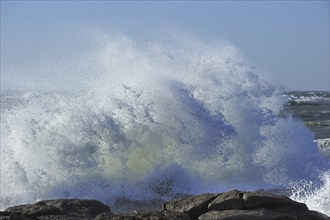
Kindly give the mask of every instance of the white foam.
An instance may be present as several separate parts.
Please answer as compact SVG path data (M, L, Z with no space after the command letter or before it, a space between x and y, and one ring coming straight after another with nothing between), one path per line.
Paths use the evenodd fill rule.
M292 190L293 194L292 194L291 198L299 202L305 203L308 207L311 210L315 210L323 213L329 216L330 216L330 172L329 171L323 173L320 178L322 180L321 183L316 183L312 181L300 181L299 183L295 183Z
M88 64L93 63L85 79L84 89L80 91L17 93L17 99L22 101L3 108L1 114L1 177L1 208L16 204L30 202L40 199L71 197L94 198L110 203L121 197L138 199L169 198L177 193L195 193L241 187L252 189L286 186L288 182L315 178L315 169L323 169L324 158L319 155L311 133L300 123L289 118L281 119L276 117L284 101L277 87L268 82L248 64L235 47L227 43L208 43L185 36L176 36L165 44L160 40L150 43L135 42L127 37L115 37L109 36L86 59Z
M330 157L330 138L325 138L323 139L318 139L314 141L317 143L317 144L319 148L322 153L323 154L329 157Z
M288 97L289 99L289 101L293 101L297 103L305 103L314 104L312 103L319 104L329 104L330 102L330 98L328 95L324 94L318 94L321 92L316 92L316 94L313 93L315 92L310 92L307 96L301 95L293 94Z

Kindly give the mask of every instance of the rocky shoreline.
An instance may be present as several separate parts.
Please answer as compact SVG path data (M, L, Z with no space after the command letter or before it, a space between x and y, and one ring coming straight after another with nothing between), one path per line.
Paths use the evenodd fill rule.
M122 214L114 214L108 206L99 201L95 200L66 199L50 200L41 201L37 203L10 207L0 213L0 220L80 220L148 220L226 220L309 220L330 220L330 217L315 211L309 210L305 204L296 202L285 196L262 191L250 192L234 190L229 192L221 193L203 194L195 196L189 196L163 203L163 210L159 211L134 211L130 213Z

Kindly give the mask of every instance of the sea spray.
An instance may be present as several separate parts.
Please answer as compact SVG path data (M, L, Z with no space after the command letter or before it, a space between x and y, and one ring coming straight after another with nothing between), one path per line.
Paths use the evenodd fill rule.
M303 180L293 183L291 187L290 187L292 192L291 199L304 203L308 206L308 208L312 210L316 210L330 216L329 201L330 203L330 175L329 171L327 171L320 176L320 182L315 182Z
M278 113L286 100L279 88L268 81L249 64L235 47L225 42L206 42L183 35L177 35L165 41L159 39L149 43L136 41L125 36L104 36L96 48L82 58L75 54L75 66L80 65L78 72L73 68L64 69L71 63L70 58L61 68L63 72L52 84L54 65L45 70L45 78L49 77L46 91L37 79L35 86L29 84L28 91L2 91L1 102L1 207L53 198L92 198L101 200L111 205L119 198L139 200L168 199L179 194L190 194L234 188L257 189L262 188L287 187L289 182L295 182L305 179L317 182L319 173L325 169L326 159L321 156L311 133L303 124L289 117L279 118ZM65 74L69 74L69 79L78 79L79 85L71 88L72 82L61 87L59 82L65 81ZM85 41L76 43L89 44Z

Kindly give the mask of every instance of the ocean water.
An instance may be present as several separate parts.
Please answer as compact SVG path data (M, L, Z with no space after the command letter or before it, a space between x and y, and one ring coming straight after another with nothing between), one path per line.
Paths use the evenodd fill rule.
M313 133L315 142L317 143L321 151L326 155L330 157L330 118L330 91L292 91L286 93L288 100L283 109L282 113L283 117L292 116L303 121L306 127L308 127Z
M121 36L103 38L101 43L83 58L71 60L76 65L70 68L66 65L61 66L61 73L57 78L52 75L43 77L42 82L36 77L36 85L1 90L1 209L14 205L33 202L44 199L63 198L87 198L98 199L114 207L119 201L131 200L142 201L165 200L184 194L195 194L205 192L219 192L235 188L243 190L270 189L289 189L293 199L305 202L310 208L329 215L329 137L329 92L289 92L282 89L253 67L248 62L233 45L225 42L206 42L198 39L175 36L170 40L145 43ZM58 70L51 64L47 73ZM4 83L15 84L7 78ZM44 89L39 85L48 85Z
M313 133L314 142L317 144L321 154L330 160L330 91L290 91L285 94L288 99L281 113L282 117L292 117L304 123L307 128ZM330 215L329 199L330 195L330 172L328 171L320 175L321 182L315 182L308 180L302 180L298 183L293 184L289 188L291 192L291 198L298 201L306 203L310 209L317 210L326 214ZM329 161L326 166L330 168Z

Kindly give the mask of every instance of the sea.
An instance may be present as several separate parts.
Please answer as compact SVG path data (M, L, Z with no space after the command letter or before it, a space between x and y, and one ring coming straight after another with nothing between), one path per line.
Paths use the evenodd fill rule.
M43 76L35 74L35 86L31 86L32 78L5 78L1 91L1 176L0 199L1 211L10 206L47 199L66 198L97 199L109 205L115 210L133 201L144 204L167 200L186 195L208 192L221 192L233 189L246 190L281 190L294 200L306 203L310 209L330 215L330 131L330 91L290 91L275 83L248 62L236 47L224 42L212 43L190 38L176 36L170 43L162 41L141 43L127 37L120 36L103 39L102 43L90 53L79 53L70 67L71 61L57 69L55 65L48 65ZM20 86L13 86L18 81ZM50 74L56 71L56 76Z

